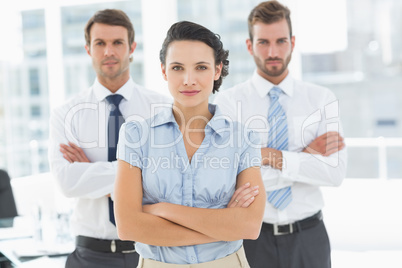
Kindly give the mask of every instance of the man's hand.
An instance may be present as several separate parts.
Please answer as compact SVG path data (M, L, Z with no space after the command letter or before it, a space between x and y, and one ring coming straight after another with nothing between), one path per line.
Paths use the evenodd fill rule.
M282 170L283 164L283 156L282 151L267 147L261 149L262 163L262 165L268 165L276 169L281 170Z
M259 191L258 186L250 187L250 183L246 183L246 184L240 187L236 190L227 206L227 208L240 207L246 208L252 204L254 200L256 195L258 195Z
M309 144L303 151L303 152L313 154L319 154L324 156L328 156L341 150L345 147L344 139L340 135L338 132L328 132L318 137Z
M60 144L60 150L63 154L63 156L65 159L71 163L78 162L90 162L86 156L83 150L72 142L69 142L68 145L64 144Z

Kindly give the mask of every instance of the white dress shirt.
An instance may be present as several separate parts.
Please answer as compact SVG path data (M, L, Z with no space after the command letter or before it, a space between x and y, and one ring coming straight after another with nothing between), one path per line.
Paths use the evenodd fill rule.
M71 221L71 225L73 234L105 239L118 239L116 227L109 220L108 195L113 193L117 165L117 161L108 162L107 126L111 106L105 98L112 93L96 80L92 86L53 111L50 120L50 136L49 153L50 169L64 196L76 198L75 207ZM124 96L120 104L119 108L126 122L135 119L142 118L146 119L155 114L157 104L172 103L169 98L135 84L131 78L115 93ZM60 144L67 144L73 142L82 148L91 163L82 163L78 162L70 163L65 159L60 151Z
M264 218L265 222L270 223L285 224L297 221L313 215L319 211L325 205L319 186L339 186L344 178L346 171L346 150L344 149L327 157L302 152L315 138L329 131L335 131L343 133L339 116L339 106L336 97L329 89L293 79L290 74L277 86L286 93L280 95L279 101L286 113L288 125L288 151L283 151L283 171L264 165L261 170L266 191L270 191L291 185L293 199L289 206L281 211L276 209L267 201ZM262 147L267 147L269 126L267 118L270 101L268 94L274 85L254 72L252 78L246 81L218 94L214 101L221 109L223 114L230 116L233 120L242 122L246 126L261 133Z

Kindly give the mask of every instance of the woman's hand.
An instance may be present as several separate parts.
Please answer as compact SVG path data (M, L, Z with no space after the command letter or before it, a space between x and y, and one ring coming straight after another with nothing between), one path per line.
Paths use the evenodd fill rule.
M240 207L246 208L252 204L255 198L259 193L259 186L257 185L253 187L250 187L250 183L247 183L237 189L233 195L228 205L227 204L227 208Z

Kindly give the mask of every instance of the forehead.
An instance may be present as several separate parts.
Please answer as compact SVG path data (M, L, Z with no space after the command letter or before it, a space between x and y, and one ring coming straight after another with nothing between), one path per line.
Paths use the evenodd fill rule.
M290 34L288 25L286 19L285 19L280 20L280 21L269 24L268 24L261 22L256 22L253 26L253 33L254 39L272 39L285 38L289 38Z
M94 23L91 28L90 31L90 36L91 40L101 39L102 40L112 40L121 39L128 40L128 32L126 28L122 26L112 25L103 24L99 23Z
M174 41L169 44L167 51L166 60L169 61L187 62L192 61L201 62L201 61L205 62L214 61L214 52L212 48L206 44L200 41L186 40L181 41Z

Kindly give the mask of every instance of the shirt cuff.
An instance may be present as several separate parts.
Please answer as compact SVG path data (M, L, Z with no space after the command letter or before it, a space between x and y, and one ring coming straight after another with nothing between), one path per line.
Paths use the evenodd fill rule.
M286 178L295 178L298 176L294 176L299 173L300 165L300 160L299 153L296 152L282 151L283 162L282 171L282 175Z

